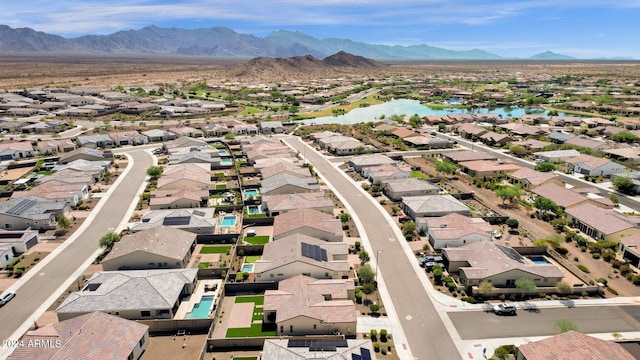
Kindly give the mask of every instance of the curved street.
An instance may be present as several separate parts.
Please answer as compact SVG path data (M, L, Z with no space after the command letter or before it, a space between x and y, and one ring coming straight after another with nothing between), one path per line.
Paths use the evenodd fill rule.
M82 232L73 234L62 246L67 246L57 254L52 253L49 261L45 263L46 258L34 268L10 288L17 291L16 298L0 309L0 316L2 323L0 330L0 339L18 339L22 334L23 324L29 326L33 324L34 318L33 314L50 306L60 294L66 290L62 285L73 276L76 271L86 265L87 259L92 259L99 247L99 240L102 235L119 227L123 219L130 210L132 202L137 200L141 186L145 182L147 168L153 165L154 160L151 154L143 149L135 148L126 152L130 155L128 167L119 177L117 181L97 206L101 206L98 211L94 211L85 221L89 222ZM6 348L2 348L0 352L0 358L4 357Z

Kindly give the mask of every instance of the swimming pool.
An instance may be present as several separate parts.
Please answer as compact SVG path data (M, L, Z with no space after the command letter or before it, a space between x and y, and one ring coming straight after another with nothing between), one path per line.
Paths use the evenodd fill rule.
M256 189L247 189L249 190L245 190L245 197L248 198L254 196L252 197L257 197L259 195L259 191Z
M261 208L259 205L252 205L247 207L247 212L249 215L253 215L262 213Z
M209 317L209 312L211 311L213 302L214 300L214 296L202 296L200 302L194 304L192 311L185 314L185 319L203 319Z
M246 263L242 265L242 272L246 272L250 273L253 272L254 268L254 264L252 263Z
M529 259L535 264L540 265L544 265L551 264L544 256L530 256Z
M227 227L235 226L236 224L236 220L237 220L235 215L227 215L229 216L224 216L221 223L220 222L220 226Z
M220 162L221 165L230 166L233 164L232 159L221 159Z
M223 149L222 150L218 150L219 157L220 156L229 156L231 155L227 150Z

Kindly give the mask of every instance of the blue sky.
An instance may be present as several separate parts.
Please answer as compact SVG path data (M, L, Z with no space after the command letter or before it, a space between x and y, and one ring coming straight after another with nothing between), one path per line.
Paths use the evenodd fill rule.
M89 34L107 34L122 30L139 29L149 25L165 27L195 28L226 26L238 32L264 37L274 30L296 30L318 38L344 38L374 44L401 45L425 44L455 50L481 49L506 57L527 57L548 50L578 58L629 57L640 59L640 0L334 0L75 0L5 0L0 13L0 23L14 27L30 27L36 30L71 37Z

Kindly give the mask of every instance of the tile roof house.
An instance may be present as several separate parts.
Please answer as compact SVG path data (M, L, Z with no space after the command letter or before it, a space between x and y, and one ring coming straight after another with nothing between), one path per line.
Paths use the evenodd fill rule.
M277 166L288 167L292 165L295 165L299 167L302 166L302 162L295 158L291 158L287 157L288 158L269 158L256 160L253 167L257 169L261 169L273 166Z
M378 154L367 154L369 155L353 156L349 161L349 166L354 168L355 172L361 172L364 168L369 167L376 166L384 164L395 164L396 161L384 155Z
M306 193L299 193L272 195L262 195L262 202L263 210L266 211L269 216L275 216L297 209L309 208L324 212L329 214L333 214L333 201L325 196L325 194L321 192L310 192Z
M447 139L442 139L430 136L416 135L418 136L407 137L403 139L405 143L417 149L438 149L453 148L453 142Z
M356 334L356 322L358 313L355 307L355 286L352 279L342 279L320 280L305 275L299 275L279 282L277 290L267 290L264 295L263 318L263 323L275 323L277 328L277 334L281 336L310 335L329 335L339 333L348 336Z
M512 140L508 134L501 133L497 133L492 131L489 131L479 137L479 140L483 143L489 146L504 146Z
M371 183L382 182L387 180L406 179L411 177L411 168L407 166L402 167L396 163L394 164L385 164L369 167L363 168L362 173L363 177L367 178Z
M160 142L177 139L175 138L177 137L173 133L166 131L162 129L152 129L145 131L141 132L141 134L146 135L149 140L149 142Z
M540 159L547 162L563 162L567 160L581 155L580 152L574 149L570 149L568 150L560 150L548 151L536 152L532 155L534 155L536 159Z
M172 319L176 312L183 297L191 294L194 290L197 279L197 269L164 269L158 270L100 271L94 274L87 282L84 288L80 291L71 293L55 311L60 321L70 319L91 312L100 311L119 316L123 318L132 320L145 319Z
M170 165L174 165L183 164L193 163L208 164L211 170L221 168L221 159L219 155L215 152L203 152L195 150L196 151L182 152L184 153L174 154L170 155L168 159Z
M196 234L166 226L158 226L150 229L123 236L121 240L115 243L111 251L101 262L104 271L131 270L144 270L174 268L185 268L190 259L196 244Z
M161 176L158 181L157 188L160 190L179 190L188 187L208 190L211 183L211 170L209 164L193 163L185 163L187 164L171 165L165 167Z
M149 200L149 206L151 210L186 208L190 208L207 207L209 202L209 190L187 187L180 189L175 189L157 190L151 193L151 197Z
M621 254L623 259L627 260L631 265L637 268L640 267L640 234L636 234L620 239L619 246Z
M303 178L289 174L283 173L278 174L262 180L261 183L260 193L264 196L268 195L289 194L295 193L316 192L320 189L316 179L313 177L303 177Z
M0 142L0 161L13 160L23 158L31 157L35 155L35 150L31 142L25 141L23 142Z
M201 139L197 139L187 136L183 136L169 141L165 141L163 145L167 152L172 153L172 150L174 150L182 148L186 148L190 149L192 148L209 147L208 143Z
M640 233L640 228L629 218L624 215L612 210L603 209L589 203L567 209L565 213L571 225L594 239L600 240L600 239L613 242L619 242L622 238Z
M312 175L308 167L299 167L301 166L291 163L283 163L265 167L264 167L259 170L261 178L265 179L279 174L284 173L294 176L303 178L306 177L311 177Z
M492 160L476 160L474 161L469 161L459 162L458 165L461 171L471 176L480 178L485 177L495 177L510 174L522 168L511 160L500 160L496 161Z
M402 200L403 211L415 221L418 217L432 217L443 216L452 213L456 213L467 216L470 216L470 209L464 204L451 195L425 195L421 196L413 196L403 197Z
M36 230L32 230L29 228L22 230L10 230L0 229L0 247L8 247L16 255L24 253L31 248L37 244L39 240L38 237L39 232Z
M32 196L26 196L26 197L11 199L0 203L0 228L15 230L23 230L28 228L45 231L55 229L57 226L56 216L66 214L70 211L70 204L65 200L53 200Z
M454 213L439 217L418 218L416 222L417 228L419 232L427 234L430 243L434 249L439 250L449 247L457 247L474 242L492 239L493 230L490 224L481 218L474 218Z
M78 135L76 139L78 143L81 147L96 148L104 148L113 147L115 144L112 138L107 134L95 134L93 135Z
M566 160L565 165L565 172L582 174L590 176L597 176L608 177L616 173L622 173L626 168L625 166L614 162L605 158L601 158L585 154Z
M479 151L465 150L463 151L452 151L440 154L443 158L455 163L478 160L494 160L498 158L494 155Z
M529 190L536 187L541 186L552 183L562 186L564 185L564 182L552 172L542 172L531 169L526 167L523 167L518 170L512 173L507 174L507 177L512 183L521 185L523 189Z
M442 254L448 269L449 273L459 273L459 279L460 283L475 293L475 287L483 281L489 281L496 287L514 288L516 279L526 278L532 281L539 287L555 287L556 283L564 278L563 271L554 264L537 264L519 254L511 248L491 241L479 241L459 247L442 249Z
M104 161L106 157L102 151L95 149L83 147L70 151L60 155L59 164L66 164L77 160L96 161Z
M136 131L118 131L116 132L112 132L108 134L115 144L120 146L125 145L138 145L147 144L149 141L145 135L141 134Z
M35 196L46 199L66 200L70 205L72 207L76 206L80 200L88 196L89 190L89 185L85 183L62 184L51 182L47 182L37 185L26 191L14 191L11 196L11 198L19 198L27 196Z
M301 234L294 234L268 243L264 246L263 255L254 265L254 271L256 282L276 282L303 274L319 279L335 279L348 278L349 264L347 259L348 251L348 245L343 242L329 242Z
M301 346L293 340L290 340L286 339L266 339L260 356L260 360L299 360L318 359L333 360L356 359L370 359L375 360L376 358L372 343L370 339L351 339L339 340L337 343L335 339L329 340L329 346L324 346L324 339L319 339L308 346Z
M167 129L171 132L181 137L186 136L197 138L199 138L203 137L203 131L199 129L193 127L187 126L177 126L179 127L174 127Z
M20 339L26 344L40 344L44 346L25 346L17 347L7 360L33 360L74 359L97 360L107 359L120 360L139 359L149 343L149 326L98 311L90 313L57 323L44 326L28 332Z
M518 346L516 360L542 360L563 359L624 360L632 360L636 358L621 345L615 342L604 340L575 331L569 331L540 340L531 342Z
M578 147L583 147L588 148L596 152L600 152L603 150L613 147L607 143L608 142L593 139L585 135L581 135L572 138L566 141L565 140L565 144L569 144Z
M402 139L414 136L418 135L417 134L417 133L411 129L402 127L403 128L399 128L392 131L392 135L397 138L401 138Z
M273 239L277 240L296 233L302 234L319 239L332 242L338 242L342 241L344 236L341 221L330 214L316 210L303 208L293 210L275 217L273 227Z
M533 152L542 150L545 146L552 145L552 143L535 139L526 139L528 140L514 141L509 144L513 146L517 145L522 146L529 152Z
M548 135L549 139L553 142L559 144L563 144L567 141L574 138L576 136L570 133L567 133L558 131L554 131Z
M134 224L131 228L132 232L137 232L163 225L197 234L213 234L217 221L217 216L215 216L215 208L208 208L190 208L170 210L169 209L157 210L152 210L148 212L141 218L141 222Z
M439 192L439 187L421 179L411 177L404 179L389 179L383 181L383 193L393 201L400 201L405 196L437 195Z
M612 208L614 204L607 202L599 201L590 198L577 191L574 191L563 186L554 183L550 183L545 185L539 186L531 190L533 194L547 198L555 202L560 207L564 209L569 209L586 203L590 203L601 208Z

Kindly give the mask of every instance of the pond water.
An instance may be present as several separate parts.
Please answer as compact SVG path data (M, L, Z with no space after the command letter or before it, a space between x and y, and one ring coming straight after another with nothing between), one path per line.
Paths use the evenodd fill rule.
M299 121L304 124L350 124L380 120L382 116L388 117L395 114L400 115L411 115L416 114L420 116L435 115L468 114L475 114L488 113L500 115L504 118L517 118L527 113L546 114L546 110L537 108L530 109L517 107L490 108L475 108L471 109L459 108L434 109L423 105L418 100L402 99L397 99L382 104L361 108L355 109L344 115L323 117Z

